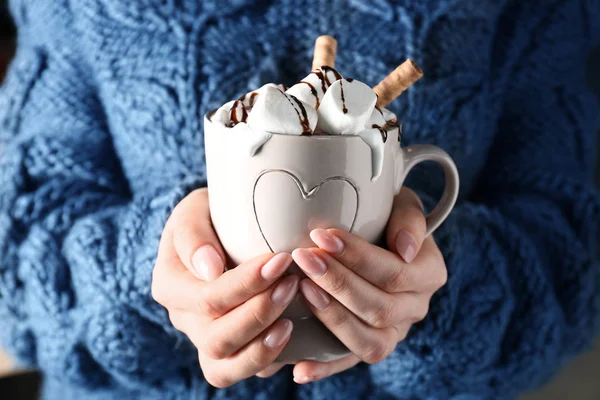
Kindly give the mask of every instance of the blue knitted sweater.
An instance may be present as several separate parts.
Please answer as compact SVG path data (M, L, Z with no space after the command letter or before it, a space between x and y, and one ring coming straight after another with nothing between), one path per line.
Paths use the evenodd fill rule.
M585 56L600 36L600 0L465 1L457 0L346 1L250 0L163 1L155 0L13 0L12 11L19 28L18 52L0 93L0 342L24 363L38 365L46 374L46 398L125 399L339 398L448 399L511 398L542 383L593 339L598 323L600 197L591 182L598 107L583 81ZM174 205L194 188L205 185L202 114L267 82L293 83L309 72L314 38L327 32L339 39L338 67L342 73L374 85L408 56L420 63L427 76L389 107L403 119L405 143L433 143L449 151L461 172L462 186L457 207L435 236L449 266L449 282L433 299L428 317L415 327L389 358L376 365L361 364L336 376L300 387L292 383L290 366L269 379L252 378L221 391L204 382L193 346L170 325L166 311L150 298L151 275L161 231ZM421 168L412 173L408 182L431 206L443 187L442 173L434 168Z

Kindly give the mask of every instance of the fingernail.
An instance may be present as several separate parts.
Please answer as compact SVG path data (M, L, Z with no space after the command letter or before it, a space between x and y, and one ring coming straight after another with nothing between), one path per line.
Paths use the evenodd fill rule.
M283 319L276 322L267 335L264 340L265 346L269 348L274 349L281 347L288 338L289 338L293 328L293 323L287 319Z
M416 251L417 247L416 242L412 235L408 231L404 230L400 230L397 234L395 239L396 249L399 255L408 263L412 262L416 255Z
M300 377L294 377L293 380L298 384L305 384L313 381L317 378L310 376L304 376Z
M344 248L344 242L337 236L327 230L323 229L315 229L310 232L310 237L317 246L322 249L330 253L335 254L339 254L343 252Z
M329 295L320 288L315 284L309 280L305 279L300 284L300 289L305 299L316 309L321 311L325 309L329 306L330 302Z
M222 258L212 245L204 245L195 252L192 258L192 263L194 268L201 279L207 281L211 281L217 279L223 271L224 265Z
M296 294L298 290L298 286L299 278L295 275L290 275L282 280L276 287L273 291L271 295L271 299L272 303L276 306L283 306L289 303L293 298Z
M313 252L309 250L305 249L297 249L293 251L292 256L294 260L303 271L308 275L314 277L318 277L323 275L326 271L327 267L325 263L322 258L317 255Z
M270 259L261 269L261 274L262 278L268 281L275 280L284 273L292 262L292 256L288 253L279 253Z

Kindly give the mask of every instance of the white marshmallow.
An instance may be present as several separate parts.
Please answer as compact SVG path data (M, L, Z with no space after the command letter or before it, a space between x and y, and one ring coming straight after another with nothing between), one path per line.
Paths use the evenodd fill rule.
M285 92L286 90L286 86L283 84L268 83L259 88L259 91L264 88L267 87L272 87L280 89L280 90Z
M232 107L231 112L231 117L234 117L234 113L237 120L241 122L246 122L241 120L243 120L244 108L248 114L249 113L261 92L265 90L266 87L278 88L283 91L285 87L281 84L268 83L255 90L247 93L241 97L237 101L231 102L236 106L235 111Z
M230 110L234 103L234 101L231 101L219 107L209 119L212 123L217 124L224 125L228 125L230 121Z
M331 86L327 84L328 81L331 85L332 84L339 79L343 79L343 77L335 70L331 68L324 68L326 69L321 68L321 70L326 78L326 87Z
M385 121L396 120L398 120L397 119L396 115L392 112L385 108L381 108L382 113L385 120Z
M373 110L370 116L365 125L365 128L369 129L374 127L372 126L374 125L378 125L376 126L382 127L386 124L386 120L383 116L382 111L380 111L376 108L373 108Z
M383 166L384 155L385 145L382 138L381 132L376 128L370 128L357 133L362 139L371 149L372 173L371 180L375 181L381 174Z
M241 122L232 127L230 133L235 136L235 142L239 144L236 148L252 157L256 154L259 149L272 137L272 134L264 131L251 129L247 123L243 123Z
M310 105L317 110L324 93L323 88L324 84L320 78L315 73L311 73L300 82L294 85L287 90L286 93L292 95Z
M341 79L333 83L324 95L318 110L318 119L317 128L322 130L329 134L355 135L360 131L364 129L366 123L373 111L377 99L376 95L370 87L360 81Z
M272 133L294 135L300 135L306 131L314 131L317 121L318 115L315 109L309 105L294 97L286 94L276 87L265 85L261 89L252 109L247 119L248 126L254 130Z

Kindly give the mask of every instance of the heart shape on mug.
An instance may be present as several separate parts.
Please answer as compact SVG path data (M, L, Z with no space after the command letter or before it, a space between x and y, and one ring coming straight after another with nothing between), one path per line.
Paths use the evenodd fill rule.
M358 188L350 179L340 176L334 176L323 179L320 183L308 190L294 173L283 169L269 169L261 171L255 180L253 192L253 207L258 227L267 245L272 252L290 251L302 247L314 247L314 243L310 239L309 235L310 231L316 228L335 228L352 231L356 220L359 204Z

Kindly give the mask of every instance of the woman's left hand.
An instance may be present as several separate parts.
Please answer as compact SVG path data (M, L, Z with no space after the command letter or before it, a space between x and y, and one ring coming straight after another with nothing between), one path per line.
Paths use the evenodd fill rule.
M447 282L447 271L443 257L432 236L425 238L426 223L421 202L415 193L404 187L396 197L386 233L388 250L382 249L353 234L337 229L315 229L310 236L319 248L297 249L291 255L308 277L301 282L301 292L317 318L345 344L353 354L340 360L326 363L311 361L302 361L294 367L294 381L302 384L325 378L352 367L362 361L373 364L384 360L406 336L412 324L424 319L427 314L432 295ZM282 365L273 365L257 375L261 377L270 376L280 369Z

